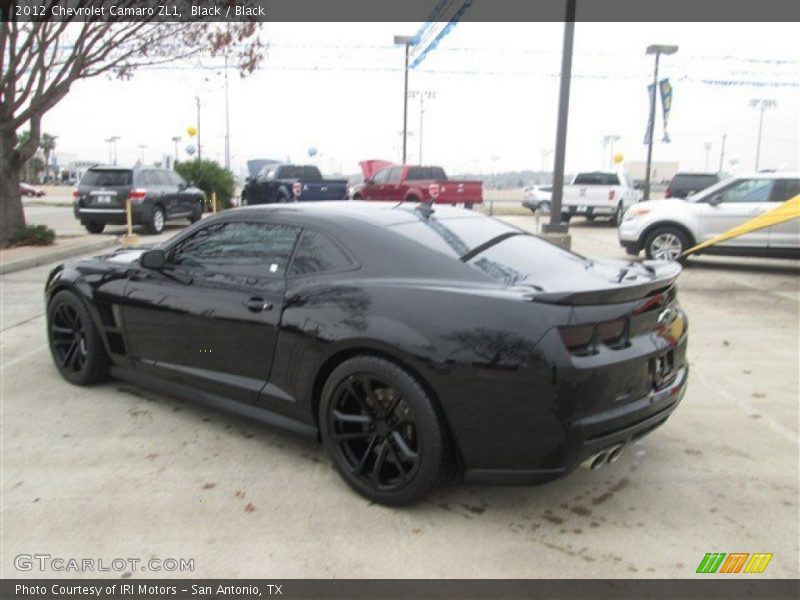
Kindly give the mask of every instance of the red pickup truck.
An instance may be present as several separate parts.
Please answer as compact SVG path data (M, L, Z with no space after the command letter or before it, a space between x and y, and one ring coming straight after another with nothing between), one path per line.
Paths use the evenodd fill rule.
M431 166L402 166L379 160L368 160L360 163L364 177L364 183L353 190L352 196L353 200L373 200L418 202L433 199L434 203L455 204L463 204L468 208L482 202L482 181L459 181L449 180L441 167Z

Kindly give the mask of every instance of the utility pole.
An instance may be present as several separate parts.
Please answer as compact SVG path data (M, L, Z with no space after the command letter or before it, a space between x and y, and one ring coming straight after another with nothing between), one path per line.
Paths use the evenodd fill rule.
M722 173L723 169L723 165L725 153L725 146L726 142L727 134L723 134L722 136L720 156L719 163L719 168L718 172Z
M227 46L224 59L224 75L225 97L225 134L224 165L226 169L230 169L230 142L229 119L229 97L228 74L228 53Z
M772 99L767 99L760 98L750 100L750 105L752 108L756 108L760 110L757 143L755 165L755 170L758 171L760 166L760 155L762 134L764 113L766 109L771 109L777 106L777 102Z
M145 160L145 150L148 146L144 144L139 144L138 147L139 147L141 152L140 159L140 163L143 167L144 166Z
M196 125L197 133L197 144L198 160L202 160L202 155L200 137L200 133L201 129L200 124L200 109L201 105L199 96L195 96L196 103L197 121L197 127Z
M402 164L406 164L407 158L407 129L408 107L408 76L409 54L409 48L414 42L414 36L410 36L394 35L394 43L397 45L403 45L405 50L404 75L404 96L403 119L403 139Z
M678 51L678 46L674 45L663 45L657 44L648 46L646 50L646 54L654 54L655 58L652 94L650 100L650 112L647 137L648 146L645 179L645 184L643 194L643 200L648 201L650 198L652 157L654 129L656 110L656 102L658 90L658 73L660 58L660 54L671 55Z

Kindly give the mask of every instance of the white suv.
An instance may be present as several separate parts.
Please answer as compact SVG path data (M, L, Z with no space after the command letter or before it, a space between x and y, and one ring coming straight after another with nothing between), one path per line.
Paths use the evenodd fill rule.
M762 172L726 179L684 200L676 199L657 200L638 203L627 210L618 229L620 243L630 255L637 255L644 248L647 258L673 261L678 259L685 250L725 232L777 206L800 193L800 173ZM800 219L792 220L752 232L703 249L701 253L748 256L800 258Z

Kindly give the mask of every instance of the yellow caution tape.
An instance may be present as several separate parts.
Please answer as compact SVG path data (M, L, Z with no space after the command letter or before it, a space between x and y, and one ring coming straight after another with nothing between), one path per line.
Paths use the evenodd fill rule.
M800 194L791 198L777 207L766 212L707 241L697 245L685 251L683 257L699 250L728 240L748 233L797 218L800 218Z

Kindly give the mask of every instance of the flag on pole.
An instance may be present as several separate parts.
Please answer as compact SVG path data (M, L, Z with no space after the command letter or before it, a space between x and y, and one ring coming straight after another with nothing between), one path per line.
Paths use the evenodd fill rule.
M653 106L656 101L656 97L655 88L654 84L648 84L648 90L650 101L649 109L648 114L649 115L648 122L643 143L647 146L650 142L650 133L653 126L653 119L654 111Z
M663 129L663 137L662 141L665 143L670 143L671 139L667 131L668 122L671 110L673 94L673 89L668 78L660 81L659 86L662 105Z

